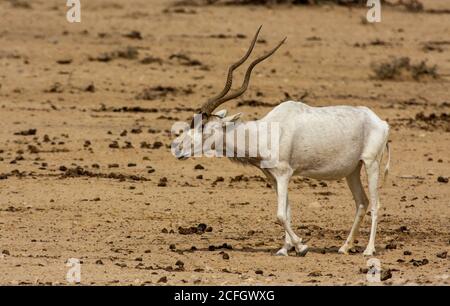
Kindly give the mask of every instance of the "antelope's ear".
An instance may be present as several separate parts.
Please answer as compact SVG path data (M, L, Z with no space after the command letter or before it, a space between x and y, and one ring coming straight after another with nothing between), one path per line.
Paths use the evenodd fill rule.
M226 109L222 109L224 110L221 110L215 113L214 115L220 117L220 118L224 118L227 114L227 110Z
M221 119L225 122L234 122L236 121L241 117L242 113L238 113L227 117L223 119Z

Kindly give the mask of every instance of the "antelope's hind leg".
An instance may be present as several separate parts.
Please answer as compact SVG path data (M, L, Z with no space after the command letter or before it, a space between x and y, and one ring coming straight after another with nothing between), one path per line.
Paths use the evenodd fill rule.
M372 221L371 226L369 241L367 246L363 254L366 256L372 256L375 252L375 240L377 227L378 215L378 211L380 206L378 194L378 189L379 167L379 162L376 160L365 164L366 172L367 172L369 195L370 199L371 211L371 217Z
M348 237L343 245L338 252L342 254L348 254L348 252L354 245L354 241L358 233L360 225L363 219L368 207L369 201L366 195L363 187L361 182L360 173L362 163L360 163L356 169L348 176L346 178L347 183L352 193L355 202L356 208L356 212L355 219Z

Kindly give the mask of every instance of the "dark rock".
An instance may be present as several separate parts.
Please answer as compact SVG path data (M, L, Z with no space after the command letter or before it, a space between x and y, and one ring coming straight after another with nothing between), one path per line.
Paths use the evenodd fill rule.
M161 177L157 186L160 187L166 187L167 185L167 183L168 181L166 177L162 177L162 179Z
M380 277L381 281L384 281L388 279L392 278L392 273L390 269L386 269L388 270L382 270L381 273Z
M14 133L14 135L27 136L31 136L36 135L37 129L29 129L27 130L21 131Z
M397 249L397 243L394 241L392 241L388 243L385 247L387 249L391 249L389 250L396 249Z
M125 37L132 39L142 40L142 36L140 32L138 31L132 30L134 31L132 31L128 33L123 35Z
M166 276L161 277L158 281L158 283L167 283L168 280Z
M176 260L178 261L174 264L179 267L184 267L184 262L180 260Z
M429 263L428 259L424 258L426 259L419 260L411 259L410 261L413 265L417 267L425 265Z
M314 271L310 273L307 275L310 277L318 277L322 276L321 272L317 271Z
M443 259L447 258L448 253L447 251L443 251L443 252L436 254L437 257Z
M447 177L439 176L437 179L438 182L443 183L448 183L449 181L449 179Z

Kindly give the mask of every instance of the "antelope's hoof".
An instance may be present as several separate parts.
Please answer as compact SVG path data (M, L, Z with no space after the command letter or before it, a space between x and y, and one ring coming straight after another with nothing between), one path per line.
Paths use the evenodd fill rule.
M288 256L288 252L286 248L281 248L281 249L277 251L275 255L278 256Z
M366 248L364 252L363 253L364 256L373 256L374 252L375 254L375 249L373 248Z
M349 254L349 250L352 248L347 245L343 245L338 251L339 254Z
M294 249L296 249L297 256L302 257L303 257L307 254L308 250L308 246L306 245L300 245Z

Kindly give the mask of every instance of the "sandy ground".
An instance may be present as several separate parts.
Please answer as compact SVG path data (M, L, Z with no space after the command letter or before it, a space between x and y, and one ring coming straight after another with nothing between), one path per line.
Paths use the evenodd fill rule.
M59 1L30 1L32 8L23 8L14 1L0 1L0 284L66 284L66 260L77 257L82 263L81 284L366 284L367 259L361 254L368 240L370 216L365 218L355 253L348 255L336 254L349 232L354 216L353 200L344 180L326 183L296 178L291 181L290 190L294 229L312 248L305 257L278 257L273 255L282 244L283 230L276 220L276 200L274 192L257 169L240 166L223 159L198 158L179 162L170 153L171 127L174 122L191 118L192 110L223 87L227 66L243 54L258 24L265 24L255 51L260 54L288 35L288 41L276 55L256 68L250 89L242 98L226 103L230 112L243 111L245 119L260 118L272 108L262 105L237 107L237 103L254 100L275 105L288 98L297 99L307 94L303 101L314 106L346 104L368 106L391 125L392 166L389 179L380 191L382 207L376 246L386 284L449 284L450 209L450 187L444 180L450 176L449 92L450 84L450 15L445 13L410 13L397 9L383 8L382 23L374 25L361 22L367 10L330 6L277 8L220 6L172 8L170 0L124 1L112 0L83 3L81 24L69 24L65 18L66 7ZM439 79L383 81L372 78L371 63L383 61L392 56L408 56L414 63L423 60L438 67ZM195 227L202 222L212 229L202 234L179 234L179 227ZM427 7L450 9L443 1L424 1ZM421 112L438 116L430 120L415 116ZM195 170L200 163L205 169Z

